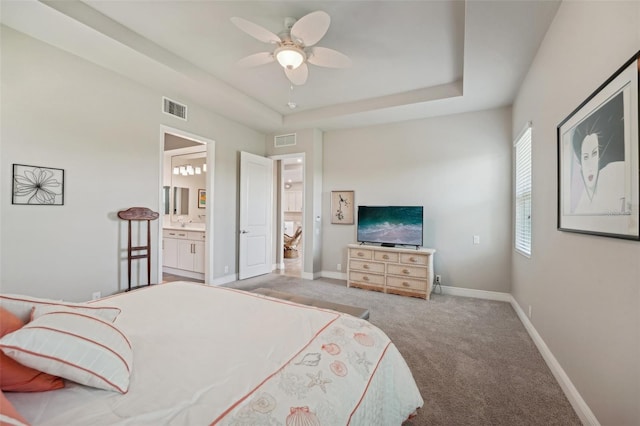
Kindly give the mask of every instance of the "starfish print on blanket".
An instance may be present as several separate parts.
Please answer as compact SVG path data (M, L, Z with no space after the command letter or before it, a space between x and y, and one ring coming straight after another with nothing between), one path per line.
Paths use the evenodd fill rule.
M325 384L333 382L329 379L326 379L322 377L322 371L318 371L316 375L314 375L307 373L307 375L311 380L307 386L310 388L314 386L318 385L323 392L324 393L326 393L326 389Z
M373 365L372 362L371 362L367 359L366 352L363 352L361 356L361 353L355 352L357 358L356 360L356 364L362 365L368 374L369 372L369 367Z

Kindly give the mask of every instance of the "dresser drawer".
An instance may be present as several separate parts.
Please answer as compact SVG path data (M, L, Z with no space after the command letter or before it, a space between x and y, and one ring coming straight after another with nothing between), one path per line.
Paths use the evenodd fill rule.
M428 263L428 255L417 254L401 253L400 256L400 263L417 265L426 266Z
M387 272L388 274L404 276L418 278L427 278L427 268L421 267L417 267L402 265L389 264Z
M167 229L163 230L163 237L166 238L187 239L189 239L189 233L186 231L166 230Z
M377 285L382 286L384 285L384 275L377 275L354 271L350 271L349 276L349 281L357 281L373 285Z
M373 258L371 250L363 249L355 249L351 248L350 250L349 248L349 257L353 259L361 259L370 260Z
M425 291L427 290L427 282L424 280L420 280L412 279L397 277L387 277L387 286L404 289L410 290Z
M398 253L387 252L379 251L375 251L374 254L374 260L384 261L389 262L397 262L398 260Z
M382 263L371 262L356 260L350 260L350 269L370 272L383 274L386 266Z

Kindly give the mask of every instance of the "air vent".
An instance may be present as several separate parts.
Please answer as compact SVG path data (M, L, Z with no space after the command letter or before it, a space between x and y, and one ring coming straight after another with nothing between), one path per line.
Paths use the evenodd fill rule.
M280 147L291 146L296 145L296 135L295 133L293 134L279 135L274 137L274 146L276 147Z
M187 106L178 103L163 96L163 112L174 116L187 121Z

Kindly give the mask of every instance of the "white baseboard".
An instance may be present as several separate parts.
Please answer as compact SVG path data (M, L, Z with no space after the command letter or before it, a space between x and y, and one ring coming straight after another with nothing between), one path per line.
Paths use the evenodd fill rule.
M305 271L301 272L301 278L303 279L310 280L314 280L322 277L321 272L314 273L304 272Z
M533 325L525 313L512 295L509 295L511 304L550 369L580 419L584 425L593 426L600 426L599 422L587 404L581 396L560 364Z
M445 285L432 287L432 294L437 294L436 290L442 287L442 293L445 294L457 296L477 298L482 299L511 302L512 298L511 294L502 292L489 291L448 286Z
M325 272L324 270L320 272L320 276L326 278L342 280L347 280L347 274L342 272L326 271Z
M232 282L237 281L238 279L238 275L234 273L235 274L230 274L214 279L209 285L217 286L226 284Z

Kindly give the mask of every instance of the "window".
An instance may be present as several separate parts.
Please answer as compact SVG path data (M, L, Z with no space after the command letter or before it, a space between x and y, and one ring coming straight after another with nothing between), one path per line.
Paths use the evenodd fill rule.
M520 136L515 142L515 216L515 250L528 257L531 255L531 203L532 199L531 158L531 125L529 122Z

